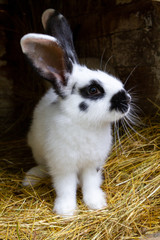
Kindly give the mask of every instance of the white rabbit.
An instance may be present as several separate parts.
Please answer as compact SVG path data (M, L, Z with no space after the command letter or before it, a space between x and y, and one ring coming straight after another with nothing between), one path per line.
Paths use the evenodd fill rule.
M93 209L100 209L106 207L106 196L100 187L102 182L101 169L108 155L111 148L112 142L111 123L118 120L128 114L130 108L131 96L124 90L123 85L119 80L101 71L90 70L85 66L81 66L78 62L73 43L71 30L65 18L59 13L52 9L47 9L42 16L42 23L47 34L27 34L21 40L21 44L22 50L42 77L52 83L52 87L39 102L34 111L33 120L28 136L28 143L32 150L37 166L28 171L22 185L35 184L39 179L31 177L32 175L41 178L50 175L56 192L56 197L54 206L54 210L57 214L64 215L73 215L76 209L76 196L77 184L79 183L82 189L83 199L88 208Z

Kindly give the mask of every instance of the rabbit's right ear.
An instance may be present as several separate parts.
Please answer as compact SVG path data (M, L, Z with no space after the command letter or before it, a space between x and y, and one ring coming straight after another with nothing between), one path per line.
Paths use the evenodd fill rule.
M56 38L47 35L41 34L26 34L21 40L21 45L23 53L26 55L38 72L42 77L51 82L57 94L63 97L65 95L64 92L64 88L67 84L67 78L69 73L71 72L72 64L68 62L67 64L65 54L64 52Z

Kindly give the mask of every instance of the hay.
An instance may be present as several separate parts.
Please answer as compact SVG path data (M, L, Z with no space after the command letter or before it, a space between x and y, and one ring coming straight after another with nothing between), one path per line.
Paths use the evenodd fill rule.
M111 240L126 239L138 239L144 235L160 231L160 123L152 123L147 120L148 126L138 131L147 139L142 138L137 134L133 132L131 139L124 135L121 139L121 147L116 144L105 166L104 171L105 180L102 187L107 194L108 207L100 211L90 211L83 205L81 191L78 191L78 205L79 209L77 215L69 219L64 219L55 215L52 211L55 192L51 185L50 179L45 180L33 188L26 188L22 187L21 183L23 176L23 170L31 167L32 163L31 154L27 148L24 140L18 140L10 142L0 143L1 162L0 179L0 194L1 198L0 205L0 239L32 239L36 240L67 239L107 239Z

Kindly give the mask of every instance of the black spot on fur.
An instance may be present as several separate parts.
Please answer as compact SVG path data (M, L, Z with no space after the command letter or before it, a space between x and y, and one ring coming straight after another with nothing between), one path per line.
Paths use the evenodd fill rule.
M98 81L94 80L91 80L89 84L89 85L86 86L80 89L80 93L83 98L85 98L93 100L97 100L103 98L105 94L105 92L100 82L101 81L96 80Z
M88 108L89 107L87 103L83 102L82 101L79 105L80 110L82 111L86 111Z
M127 112L127 110L128 110L131 99L131 97L123 90L120 91L111 98L111 104L110 111L114 110L119 111L123 113Z
M74 84L72 88L71 94L74 94L76 86L76 84Z
M69 59L67 55L66 52L64 57L65 59L65 63L67 71L67 72L72 73L73 68L73 64L70 58Z

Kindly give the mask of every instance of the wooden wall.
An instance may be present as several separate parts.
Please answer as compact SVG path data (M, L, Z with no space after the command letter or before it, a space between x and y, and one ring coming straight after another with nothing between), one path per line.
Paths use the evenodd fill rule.
M7 123L11 123L10 119L12 118L13 107L13 103L11 99L13 93L12 90L12 80L13 79L9 78L8 71L7 63L6 52L7 38L5 30L6 29L8 28L8 22L6 16L7 1L3 1L1 0L0 3L0 132L7 127L10 125L7 126Z

